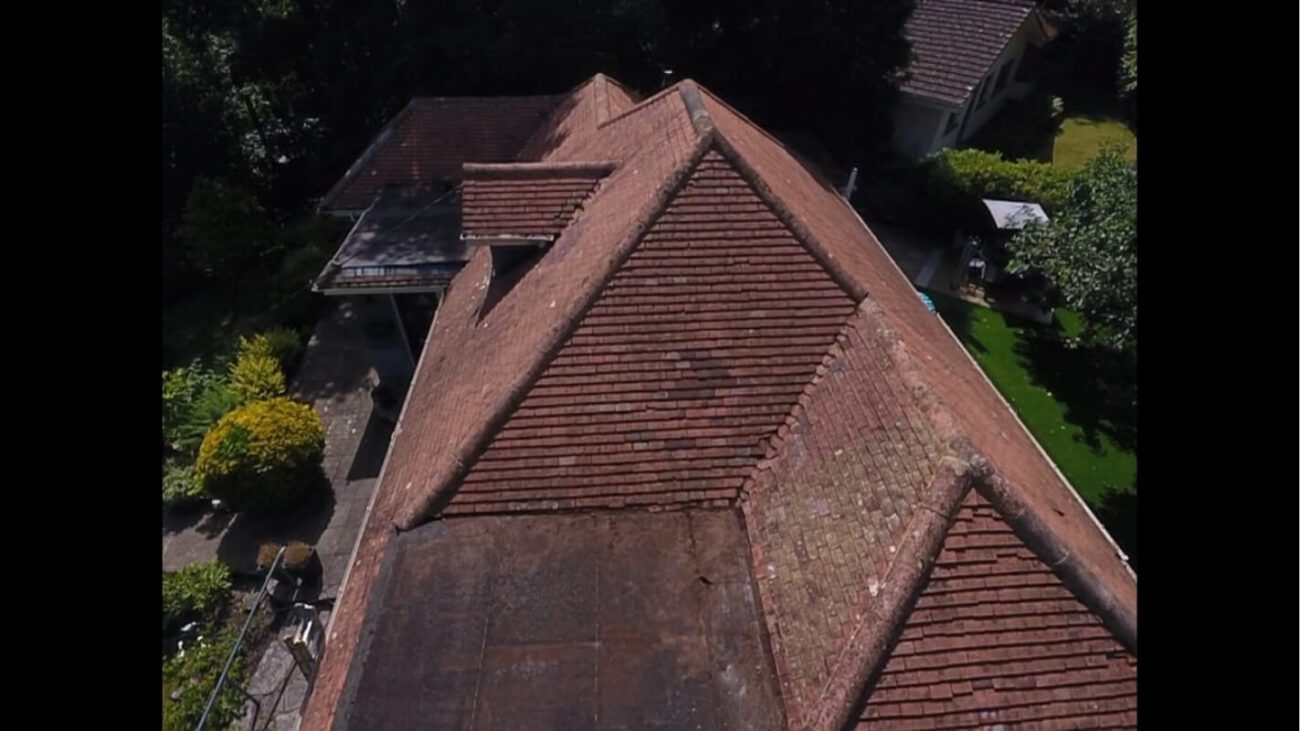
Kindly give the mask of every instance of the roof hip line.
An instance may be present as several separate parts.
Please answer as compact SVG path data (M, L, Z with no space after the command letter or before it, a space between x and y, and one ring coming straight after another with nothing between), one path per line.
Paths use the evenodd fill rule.
M1137 619L1102 582L1098 580L1078 556L1070 551L1064 544L1021 499L1003 477L990 469L978 482L979 491L999 512L1025 544L1043 559L1084 604L1097 613L1104 623L1126 647L1137 654Z
M817 702L804 712L804 717L791 724L791 728L836 730L845 728L860 705L869 682L883 667L893 644L925 585L927 576L940 552L952 520L983 465L945 455L924 493L916 513L910 523L893 561L881 584L880 592L860 613L861 618L836 662Z

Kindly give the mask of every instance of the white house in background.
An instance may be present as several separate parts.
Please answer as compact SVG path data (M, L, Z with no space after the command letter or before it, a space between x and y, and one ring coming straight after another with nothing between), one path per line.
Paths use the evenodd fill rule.
M1031 0L918 0L904 30L912 47L913 59L901 88L902 97L895 111L893 143L900 152L918 158L969 139L1008 99L1023 97L1032 87L1040 48L1053 37L1054 31Z

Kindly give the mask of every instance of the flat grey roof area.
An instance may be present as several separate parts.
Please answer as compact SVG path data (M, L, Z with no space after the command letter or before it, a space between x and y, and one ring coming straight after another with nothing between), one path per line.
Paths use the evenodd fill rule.
M384 285L399 282L445 284L469 258L472 249L460 239L461 224L459 202L446 194L415 189L389 189L380 193L371 207L363 213L317 281L321 289L351 286Z
M750 574L749 551L740 515L729 510L452 518L400 535L373 590L376 594L363 629L360 661L352 666L340 714L347 729L632 729L777 729L785 724Z

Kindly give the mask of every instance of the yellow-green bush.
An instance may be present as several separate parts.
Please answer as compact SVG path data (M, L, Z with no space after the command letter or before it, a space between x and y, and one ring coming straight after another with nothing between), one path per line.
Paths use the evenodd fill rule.
M324 444L324 431L319 417L311 407L285 398L275 398L251 403L224 415L203 439L195 466L195 474L204 490L238 511L263 511L287 508L303 497L320 478Z
M261 353L250 352L241 354L232 365L230 373L230 388L244 403L277 397L285 395L286 387L284 374L279 363L273 356Z
M269 356L277 361L283 371L288 372L302 350L301 338L296 331L285 327L274 327L247 338L240 338L239 351L240 357L255 355Z

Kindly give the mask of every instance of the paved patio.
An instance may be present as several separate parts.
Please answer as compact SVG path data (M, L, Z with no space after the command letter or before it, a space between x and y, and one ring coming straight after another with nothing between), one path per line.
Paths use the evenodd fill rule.
M357 306L343 301L321 320L309 342L290 394L296 399L312 404L321 416L327 436L323 466L328 485L298 510L272 518L251 518L242 515L206 513L164 516L163 539L163 570L174 570L189 563L220 558L237 573L255 575L257 547L267 541L301 540L316 546L322 569L321 597L327 600L336 595L367 508L391 436L392 424L373 416L369 389L377 377L369 363ZM305 678L297 671L283 643L276 637L259 661L247 690L262 704L254 719L250 702L243 726L261 731L283 731L296 728L299 710L308 690ZM276 621L272 631L280 632Z
M1014 301L992 300L985 297L981 289L969 287L956 288L957 276L958 254L951 244L940 237L925 236L898 226L875 220L866 219L872 231L903 272L917 288L958 298L977 305L1047 324L1051 322L1051 313L1045 313L1037 307Z

